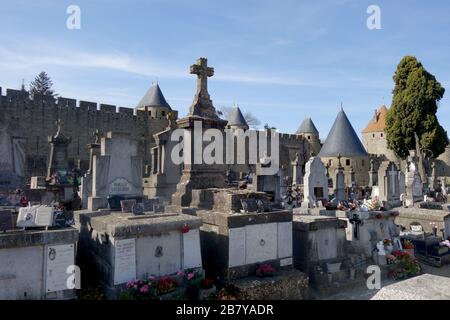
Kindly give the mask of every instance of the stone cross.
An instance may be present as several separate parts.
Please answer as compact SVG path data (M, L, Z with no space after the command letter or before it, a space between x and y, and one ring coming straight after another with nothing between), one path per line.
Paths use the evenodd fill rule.
M213 76L214 74L214 69L210 67L207 66L207 59L205 58L199 58L196 63L190 67L190 73L192 74L196 74L198 78L197 81L197 94L200 95L206 94L208 93L207 88L207 78Z
M101 134L99 130L100 129L95 129L95 131L94 131L92 136L94 137L94 143L96 144L100 143Z
M398 178L397 173L397 172L394 168L394 166L391 166L391 170L389 172L391 187L391 191L393 195L395 192L395 179Z
M58 119L55 123L57 127L57 131L56 135L59 135L61 132L64 124L62 120L60 119Z

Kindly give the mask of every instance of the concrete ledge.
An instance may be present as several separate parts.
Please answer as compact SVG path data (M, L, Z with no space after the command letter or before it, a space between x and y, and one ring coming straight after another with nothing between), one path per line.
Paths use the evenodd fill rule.
M112 236L116 239L124 239L136 236L144 236L160 234L174 230L181 229L186 224L192 229L198 229L202 224L202 219L198 217L181 214L177 215L159 215L155 218L150 215L139 219L129 220L130 214L126 213L113 213L113 214L91 217L86 217L91 227L100 233L104 232Z
M270 212L256 213L238 213L234 214L219 212L203 211L201 210L196 212L197 216L202 218L205 223L231 228L235 228L258 224L278 222L288 222L292 221L293 215L291 211L287 210L279 210Z
M300 215L293 215L293 230L307 231L311 230L312 231L321 229L332 228L347 228L347 222L338 218L332 217L322 216Z
M0 233L0 249L11 248L35 246L46 245L50 245L72 243L78 241L78 231L74 228L70 227L70 228L46 230L17 230L9 231L5 233Z

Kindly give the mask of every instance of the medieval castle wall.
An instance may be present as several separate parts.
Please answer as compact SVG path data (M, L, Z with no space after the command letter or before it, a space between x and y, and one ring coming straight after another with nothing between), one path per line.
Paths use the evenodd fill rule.
M45 175L49 150L48 137L56 133L56 120L61 119L64 123L63 133L68 137L72 137L72 142L69 147L69 157L75 164L80 163L80 167L86 167L89 160L89 155L87 145L93 142L93 134L96 128L104 135L107 131L126 131L135 139L140 140L140 150L146 164L150 163L150 150L154 143L153 135L166 127L169 121L164 117L156 117L144 111L110 105L91 102L61 97L56 99L45 96L37 96L31 99L26 91L7 89L4 96L0 86L0 117L13 127L16 135L26 140L26 166L27 176L36 175Z

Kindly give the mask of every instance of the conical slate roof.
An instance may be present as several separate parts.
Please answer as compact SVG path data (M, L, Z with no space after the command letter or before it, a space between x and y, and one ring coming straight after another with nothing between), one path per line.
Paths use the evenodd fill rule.
M158 84L154 85L152 85L141 100L138 105L137 108L143 108L149 106L154 106L165 107L171 110L170 106L167 102Z
M228 122L227 125L229 126L233 126L244 127L248 128L248 125L239 107L235 105L229 113L227 118Z
M368 155L366 151L352 126L344 111L342 109L338 114L334 123L318 156L321 157L337 157L339 153L343 157L360 156L366 156Z
M309 118L305 118L296 132L296 134L311 133L316 134L318 135L319 133L312 120L308 117Z

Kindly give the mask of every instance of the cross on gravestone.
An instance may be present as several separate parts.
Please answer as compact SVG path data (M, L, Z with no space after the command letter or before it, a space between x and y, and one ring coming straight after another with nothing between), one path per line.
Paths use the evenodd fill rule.
M391 190L392 194L394 194L396 190L395 189L395 180L397 177L397 172L394 168L394 166L391 166L391 170L389 172L390 182L391 186Z
M64 125L64 123L61 119L57 119L55 123L57 127L57 131L56 136L59 136L60 135Z
M207 78L210 77L214 75L214 69L210 67L207 66L207 59L205 58L199 58L196 64L195 64L190 67L190 73L192 74L196 74L198 78L197 79L197 94L201 95L206 94L208 94L207 87Z

